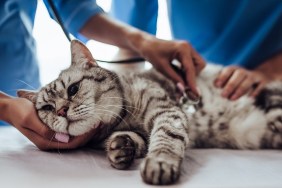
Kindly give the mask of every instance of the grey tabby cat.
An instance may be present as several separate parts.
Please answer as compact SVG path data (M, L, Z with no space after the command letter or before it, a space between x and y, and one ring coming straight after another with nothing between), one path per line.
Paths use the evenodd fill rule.
M213 82L221 68L214 66L207 67L201 74L197 81L202 94L201 102L195 106L197 112L190 114L183 110L179 104L176 96L177 90L175 85L161 74L154 70L133 74L118 74L99 67L86 47L78 41L74 40L71 44L72 62L71 66L62 72L57 79L44 87L38 92L19 91L18 94L27 98L34 102L35 106L42 121L55 131L75 136L83 134L93 129L97 129L99 133L95 138L95 143L103 145L107 152L107 156L112 166L118 169L126 169L132 164L135 158L145 157L140 167L141 175L145 183L162 185L174 183L180 177L180 165L187 147L200 147L235 148L239 149L282 148L282 83L275 83L268 85L256 100L247 97L243 97L236 101L230 101L220 97L220 89L213 87Z

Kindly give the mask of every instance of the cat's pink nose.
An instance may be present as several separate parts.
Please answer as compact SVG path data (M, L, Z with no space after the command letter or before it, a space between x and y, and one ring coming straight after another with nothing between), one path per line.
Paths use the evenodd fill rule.
M69 107L63 106L62 108L57 111L57 115L59 116L66 117L68 109L69 109Z

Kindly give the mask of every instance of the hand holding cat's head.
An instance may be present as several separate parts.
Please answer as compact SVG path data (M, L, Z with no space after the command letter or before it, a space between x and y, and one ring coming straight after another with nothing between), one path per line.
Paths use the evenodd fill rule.
M71 66L61 72L58 78L40 89L40 91L34 91L20 90L17 92L19 97L23 97L33 102L38 112L39 118L54 131L69 134L74 136L83 134L95 128L101 128L102 124L110 125L117 119L121 111L123 104L123 95L119 80L115 74L98 66L87 47L77 40L71 41Z

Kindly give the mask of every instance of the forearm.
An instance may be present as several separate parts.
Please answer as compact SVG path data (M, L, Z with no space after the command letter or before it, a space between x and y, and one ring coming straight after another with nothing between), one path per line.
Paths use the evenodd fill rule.
M270 80L282 80L282 52L280 52L280 53L269 59L256 68L255 70L265 75Z
M127 49L135 52L140 53L140 48L142 44L146 39L150 39L152 36L146 33L127 25L120 22L114 21L106 15L101 14L92 17L89 20L83 27L79 32L88 38L89 38L105 43L117 46L121 48Z

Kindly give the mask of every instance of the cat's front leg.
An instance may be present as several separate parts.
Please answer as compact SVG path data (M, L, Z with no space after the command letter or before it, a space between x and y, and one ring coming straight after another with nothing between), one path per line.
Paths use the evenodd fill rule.
M106 146L107 156L111 164L114 168L121 169L125 169L129 167L133 162L135 157L136 158L143 157L145 154L147 149L146 148L146 144L143 138L138 134L134 132L128 131L122 131L118 132L115 132L108 138L106 142Z
M150 116L146 118L146 123L148 127L151 131L150 140L148 148L148 153L141 165L141 173L143 180L147 183L156 185L160 185L171 184L178 180L180 173L180 167L188 141L187 125L188 123L186 115L177 107L165 108L165 110L163 107L159 109L157 108L150 112Z

